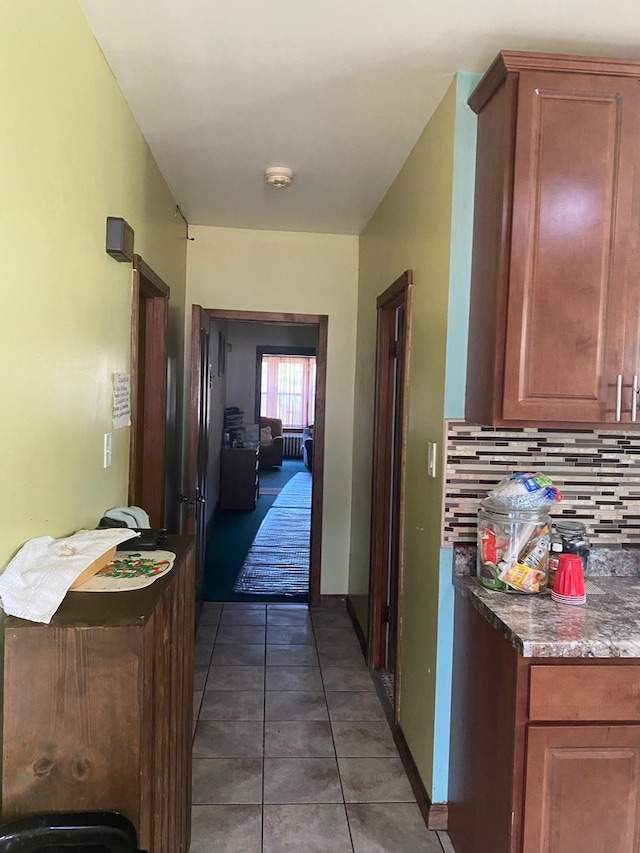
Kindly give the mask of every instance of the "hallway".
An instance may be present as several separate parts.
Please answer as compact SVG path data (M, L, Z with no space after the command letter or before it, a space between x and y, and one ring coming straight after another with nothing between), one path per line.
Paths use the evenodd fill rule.
M309 610L306 605L284 604L205 603L196 644L194 712L192 853L396 853L453 853L446 834L427 831L409 785L346 609Z

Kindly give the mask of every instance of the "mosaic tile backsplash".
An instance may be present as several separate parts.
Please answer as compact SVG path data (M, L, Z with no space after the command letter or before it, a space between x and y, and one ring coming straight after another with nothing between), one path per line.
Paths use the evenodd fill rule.
M505 476L517 470L544 471L563 492L563 500L552 508L551 517L564 516L585 522L592 545L640 545L640 432L577 430L573 432L550 429L520 428L511 429L484 427L451 420L446 424L446 477L442 545L447 547L476 541L478 503Z

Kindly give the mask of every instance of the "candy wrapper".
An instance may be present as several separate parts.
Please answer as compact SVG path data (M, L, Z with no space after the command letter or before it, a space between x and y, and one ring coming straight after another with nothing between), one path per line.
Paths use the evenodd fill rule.
M541 584L544 580L545 575L520 563L515 563L510 566L506 564L500 569L499 576L502 581L516 590L529 593L538 592Z
M517 547L520 537L509 538L505 531L501 534L488 527L483 528L479 537L480 546L479 557L479 574L483 584L493 589L512 590L529 593L540 591L546 582L550 536L548 523L543 523L526 525L528 538L521 547Z

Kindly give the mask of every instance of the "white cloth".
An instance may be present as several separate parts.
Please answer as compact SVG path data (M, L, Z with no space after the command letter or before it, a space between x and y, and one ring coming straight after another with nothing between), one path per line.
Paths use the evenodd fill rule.
M105 512L105 517L124 522L129 528L150 528L150 519L146 511L139 507L133 506L127 507L115 507Z
M71 585L88 566L111 548L132 537L131 529L112 528L97 530L84 530L65 538L57 540L47 536L29 540L8 564L0 577L0 602L6 614L33 621L49 623Z

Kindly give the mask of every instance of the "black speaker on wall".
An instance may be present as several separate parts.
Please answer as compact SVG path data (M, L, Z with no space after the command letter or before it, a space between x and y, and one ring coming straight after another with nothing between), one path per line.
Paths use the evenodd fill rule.
M134 232L130 225L122 218L116 217L107 217L106 222L106 252L115 259L121 262L132 262L134 251Z

